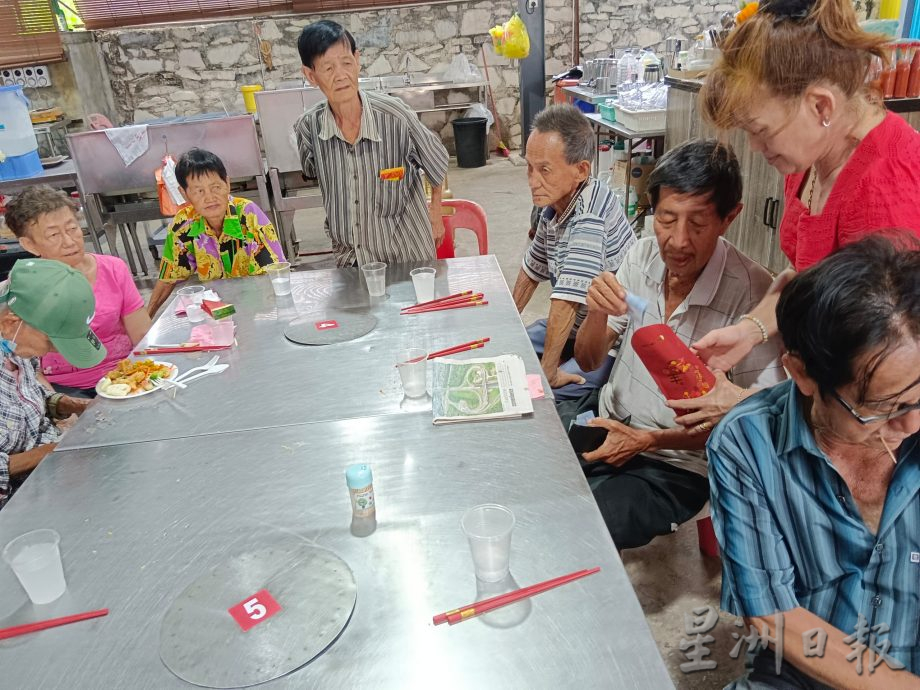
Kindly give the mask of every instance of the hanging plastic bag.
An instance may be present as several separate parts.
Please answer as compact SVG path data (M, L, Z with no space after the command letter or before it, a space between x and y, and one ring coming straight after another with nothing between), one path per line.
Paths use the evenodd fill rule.
M517 13L515 13L506 23L504 29L504 56L511 59L521 59L525 58L529 55L530 45L529 35L523 21Z
M504 56L504 25L497 25L489 30L492 39L494 52L498 56Z
M165 216L173 216L187 203L181 192L175 173L176 162L171 155L166 155L163 159L163 167L156 170L155 174L157 185L158 197L161 213Z
M455 56L447 69L442 76L444 80L455 83L463 83L471 81L480 80L482 76L477 67L469 62L465 54L461 52Z

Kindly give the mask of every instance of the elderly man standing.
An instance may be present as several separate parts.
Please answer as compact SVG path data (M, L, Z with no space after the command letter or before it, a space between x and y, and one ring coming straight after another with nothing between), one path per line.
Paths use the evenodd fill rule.
M317 179L323 196L327 226L337 266L344 267L379 261L391 263L432 260L444 234L441 206L442 185L448 164L448 153L439 139L421 124L416 114L403 101L378 93L358 90L359 56L354 37L338 23L324 20L305 27L297 43L306 79L324 93L326 99L306 112L294 125L304 176ZM424 172L432 187L431 208L427 207L420 171Z
M519 312L523 311L540 282L550 281L552 289L549 315L528 327L528 333L557 399L575 399L603 384L609 374L612 358L607 359L590 372L582 371L572 357L577 330L587 314L586 300L591 281L603 271L616 271L636 237L609 186L589 176L596 140L588 121L578 109L570 105L554 105L544 110L535 118L527 146L528 179L535 206L543 209L539 216L535 234L525 256L512 294Z
M688 346L714 328L736 322L758 303L772 283L770 274L721 237L741 210L742 185L739 164L732 151L714 141L690 141L663 155L650 177L648 188L654 211L654 237L643 238L631 248L617 274L603 273L594 280L588 295L588 314L578 333L574 356L585 370L595 367L618 340L623 342L608 383L601 390L596 405L599 417L588 424L606 429L606 438L597 450L583 454L584 466L600 509L618 549L642 546L658 535L668 533L700 511L710 496L704 447L710 426L688 430L675 424L675 415L629 343L636 328L657 323L667 324ZM770 386L784 379L778 345L772 341L758 346L728 374L740 386ZM626 292L645 300L648 306L638 323L627 315Z

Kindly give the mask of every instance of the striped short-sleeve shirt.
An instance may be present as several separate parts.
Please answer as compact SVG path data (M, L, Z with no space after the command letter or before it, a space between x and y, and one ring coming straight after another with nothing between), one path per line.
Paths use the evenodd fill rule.
M523 259L523 269L530 278L538 282L550 281L552 286L551 299L559 299L579 304L573 335L586 316L587 293L593 279L603 271L616 272L636 238L622 209L609 187L590 177L581 187L563 213L558 216L550 206L544 209L539 218L536 233Z
M354 145L346 141L325 100L308 110L297 122L294 127L304 175L318 180L326 213L326 229L331 241L337 265L341 267L377 261L392 263L429 260L436 256L421 171L435 187L442 184L448 165L448 154L440 139L420 122L416 114L401 100L377 93L361 91L362 115L359 135Z
M629 344L635 330L642 326L666 323L686 345L691 345L712 330L732 324L759 303L772 282L770 274L724 239L720 238L711 257L687 297L665 321L665 289L667 271L654 236L641 239L631 248L617 274L618 281L630 292L644 299L649 304L639 324L626 317L609 317L607 327L620 335L620 349L609 381L601 390L599 400L600 415L621 420L631 417L630 426L641 429L659 430L677 427L674 410L666 406L664 397L645 366ZM778 337L757 346L728 373L731 379L741 387L770 386L785 379ZM702 475L707 473L704 451L663 449L648 452L644 455Z
M722 552L722 608L735 615L748 617L767 616L801 606L847 634L854 634L861 614L871 627L886 623L891 631L879 639L879 644L890 641L890 654L915 674L920 673L920 434L914 434L901 444L877 533L873 534L859 515L859 509L845 481L818 445L804 417L802 400L792 380L756 394L731 410L711 435L707 445L713 521Z

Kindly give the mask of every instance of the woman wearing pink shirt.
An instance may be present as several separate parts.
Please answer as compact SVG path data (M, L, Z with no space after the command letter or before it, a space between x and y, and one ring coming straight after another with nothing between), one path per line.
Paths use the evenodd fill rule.
M42 371L57 391L71 395L95 397L95 384L121 360L129 356L133 347L141 340L151 326L151 321L127 265L115 256L86 253L74 202L62 192L40 184L24 191L7 205L6 222L25 250L41 258L60 261L83 273L92 286L96 302L96 311L90 326L107 349L107 357L97 366L90 369L77 369L56 353L48 353L41 359Z

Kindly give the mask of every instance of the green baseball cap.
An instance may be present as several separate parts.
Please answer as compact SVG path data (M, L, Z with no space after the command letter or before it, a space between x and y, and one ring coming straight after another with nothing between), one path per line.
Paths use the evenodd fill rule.
M106 349L89 326L94 316L95 300L91 286L83 274L58 261L29 258L17 261L10 273L9 278L0 288L0 303L6 303L7 307L27 324L48 336L56 349L69 363L78 368L91 368L102 362L106 355Z

